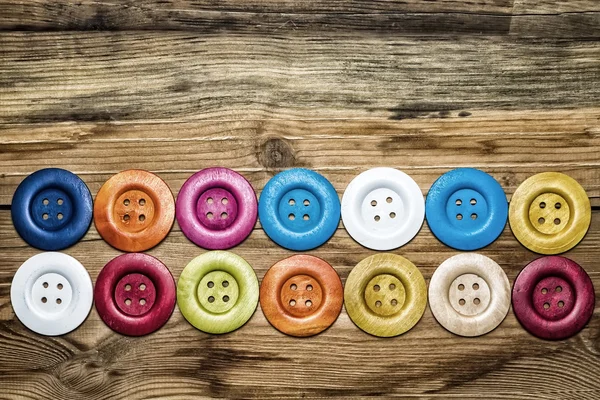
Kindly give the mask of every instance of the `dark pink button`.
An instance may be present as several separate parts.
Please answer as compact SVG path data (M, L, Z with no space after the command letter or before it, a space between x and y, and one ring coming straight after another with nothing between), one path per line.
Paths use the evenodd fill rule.
M523 327L535 336L545 339L565 339L579 332L584 327L591 317L595 306L595 294L591 280L583 268L573 261L567 258L558 256L541 257L527 265L518 276L514 284L512 297L513 309L517 318Z
M176 288L174 280L168 268L156 258L142 253L129 253L117 257L105 265L98 276L94 290L95 306L102 320L113 330L126 335L135 336L145 335L155 331L165 324L172 314L176 301Z
M254 190L248 181L241 175L227 168L216 167L202 170L194 174L185 182L180 191L176 203L176 214L177 220L183 232L187 238L199 246L209 249L227 249L235 246L242 242L252 231L255 225L257 217L257 200Z
M115 301L118 307L127 315L138 316L148 312L154 304L156 297L156 289L153 283L147 276L137 273L133 273L127 275L120 279L115 288Z

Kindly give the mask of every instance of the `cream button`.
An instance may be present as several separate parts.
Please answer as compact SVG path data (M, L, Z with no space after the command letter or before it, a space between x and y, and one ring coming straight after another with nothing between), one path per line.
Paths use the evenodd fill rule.
M450 332L463 336L478 336L489 332L495 328L503 321L507 314L510 306L510 284L506 275L500 266L488 257L474 253L456 255L443 262L436 270L431 279L429 289L429 301L432 312L437 321Z

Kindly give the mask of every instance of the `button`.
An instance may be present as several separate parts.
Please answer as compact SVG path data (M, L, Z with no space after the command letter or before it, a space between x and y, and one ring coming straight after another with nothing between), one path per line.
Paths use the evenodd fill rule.
M474 250L482 248L494 242L503 231L507 221L508 205L504 191L498 182L488 174L480 170L469 168L459 168L446 173L436 180L429 191L426 201L426 216L428 224L432 232L441 242L450 247L461 250Z
M276 175L267 183L262 192L259 202L259 217L265 233L275 242L281 246L291 250L301 251L313 249L323 244L335 233L340 219L340 204L338 196L332 184L321 175L311 170L297 168L284 171Z
M510 205L509 216L511 229L514 235L521 244L532 251L542 254L557 254L562 253L576 246L584 237L590 225L591 219L591 207L589 199L584 189L573 179L565 174L553 172L545 172L533 176L524 181L513 194Z
M92 307L93 295L92 281L88 273L81 263L71 256L61 253L47 252L38 254L28 259L16 272L11 285L11 301L13 309L18 319L29 329L42 335L51 336L62 335L72 331L81 325L87 317Z
M269 322L277 329L283 333L293 336L302 337L313 336L325 330L335 322L341 311L343 300L343 289L341 281L337 273L333 267L322 259L308 255L295 255L278 262L271 267L264 276L260 289L260 300L262 311Z
M97 195L94 207L94 220L97 230L104 240L117 249L129 252L138 252L147 250L155 246L165 238L173 225L175 210L173 195L165 182L157 176L149 172L141 170L127 170L113 176L102 186Z
M359 328L372 335L382 337L390 337L399 335L409 330L418 323L424 312L427 301L427 288L423 276L416 266L403 256L389 254L377 254L366 258L357 264L350 273L347 279L344 291L344 302L348 315Z
M423 223L425 211L423 195L417 183L405 173L393 168L373 168L358 175L350 183L343 194L341 215L345 228L353 239L365 247L376 250L388 250L397 248L409 242L419 231Z
M179 224L186 237L199 246L209 249L226 249L236 246L249 236L255 225L257 217L257 200L253 189L249 182L241 175L227 168L209 168L198 172L190 177L184 184L179 193L176 204L177 218Z
M447 330L458 335L471 337L483 335L495 329L504 319L509 311L511 295L509 280L501 267L493 260L480 254L471 253L455 255L444 261L435 271L430 281L429 288L429 302L432 313L438 322Z
M512 293L512 303L514 312L521 325L532 334L540 338L554 340L566 339L582 330L593 314L595 303L595 295L592 281L583 268L570 259L558 256L549 256L540 258L530 263L520 272L515 281Z
M253 314L258 304L259 292L258 280L252 267L241 257L233 253L224 251L212 251L202 254L194 259L185 267L180 276L177 286L177 303L183 315L189 323L198 329L208 333L219 334L234 331L246 323Z
M44 250L58 250L66 248L78 242L86 233L90 225L92 217L92 198L89 190L85 183L76 175L63 169L51 168L36 171L23 180L16 190L12 199L11 212L13 223L18 233L29 245Z
M131 253L118 256L104 266L97 278L95 289L96 308L103 321L113 330L124 335L135 336L145 335L156 331L166 323L174 310L176 299L176 290L174 280L168 268L156 258L142 253Z

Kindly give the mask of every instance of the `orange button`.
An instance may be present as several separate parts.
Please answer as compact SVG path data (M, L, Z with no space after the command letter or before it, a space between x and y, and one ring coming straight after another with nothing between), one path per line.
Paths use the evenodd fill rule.
M278 330L288 335L302 337L315 335L326 329L334 323L340 313L343 301L343 289L340 278L334 268L322 259L308 255L296 255L277 262L271 267L263 279L260 290L260 302L263 313L269 322Z
M134 252L145 251L155 246L163 240L169 232L173 224L175 212L173 195L165 182L157 176L149 172L141 170L127 170L113 176L102 186L97 195L94 206L94 221L96 228L105 241L114 247L123 251Z

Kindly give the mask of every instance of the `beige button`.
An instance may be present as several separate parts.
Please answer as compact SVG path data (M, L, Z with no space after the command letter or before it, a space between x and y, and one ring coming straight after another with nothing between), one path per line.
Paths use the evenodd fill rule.
M462 336L478 336L489 332L495 328L503 321L507 314L510 306L510 284L506 275L500 266L488 257L474 253L456 255L443 262L436 270L431 279L429 289L429 301L432 312L437 321L445 328L451 332Z

